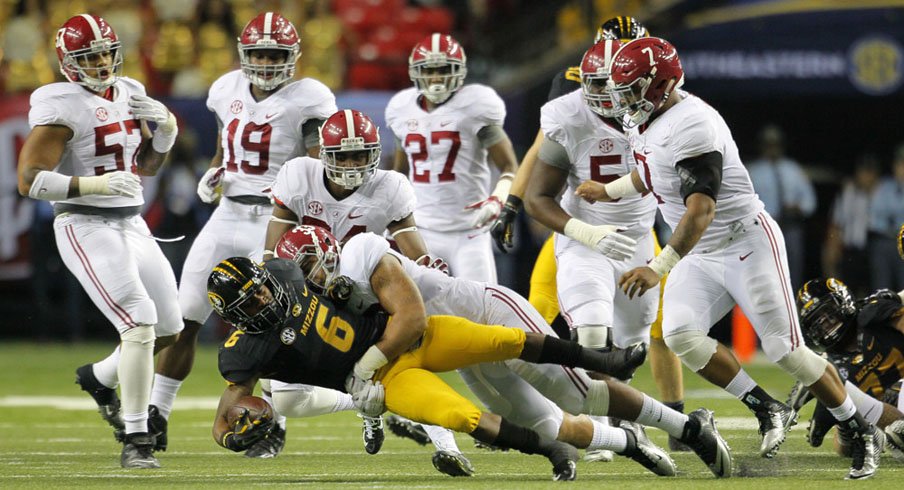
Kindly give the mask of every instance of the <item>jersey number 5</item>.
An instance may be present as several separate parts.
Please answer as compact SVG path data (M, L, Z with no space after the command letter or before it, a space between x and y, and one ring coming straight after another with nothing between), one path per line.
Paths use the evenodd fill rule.
M420 183L430 183L430 170L423 167L423 163L427 161L429 155L425 136L417 133L410 133L405 137L404 146L407 150L415 142L418 146L418 151L410 153L412 181ZM442 170L438 176L438 182L447 182L456 180L453 168L461 144L460 133L456 131L435 131L430 133L430 145L436 145L445 140L452 141Z
M226 137L227 151L226 169L230 172L238 172L240 166L243 173L255 175L263 174L267 171L269 162L269 148L272 130L272 125L265 123L260 125L250 122L245 125L241 133L240 144L244 154L258 152L258 161L256 165L247 160L241 160L240 164L236 163L235 147L237 130L240 123L240 119L234 119L226 127L227 133ZM252 141L252 136L257 133L257 141Z
M95 127L95 156L113 155L116 165L116 170L123 171L125 168L124 148L121 143L106 144L106 136L119 133L125 130L126 134L138 132L140 136L140 124L138 120L134 119L127 119L120 122L115 122L103 126ZM130 166L129 171L133 173L137 173L137 164L136 160L139 151L140 145L136 145L130 159ZM102 165L94 167L95 175L102 175L109 171L114 171Z

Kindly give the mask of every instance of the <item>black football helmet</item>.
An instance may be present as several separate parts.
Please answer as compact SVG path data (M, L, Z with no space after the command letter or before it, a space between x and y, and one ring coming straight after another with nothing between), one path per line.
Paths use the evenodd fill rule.
M222 261L214 267L208 279L208 299L216 312L226 321L238 329L250 334L259 334L278 327L290 316L292 306L290 296L283 286L262 266L245 257L233 257ZM253 303L249 302L265 284L272 294L272 300L255 313L250 314L246 312Z
M842 340L856 334L856 323L857 308L850 292L846 285L839 280L833 278L809 280L798 292L797 299L800 316L802 331L812 347L820 351L830 351L835 347L843 344Z
M626 43L639 38L649 37L649 31L636 18L629 16L617 16L607 20L601 24L597 32L594 43L604 39L617 40L622 43Z

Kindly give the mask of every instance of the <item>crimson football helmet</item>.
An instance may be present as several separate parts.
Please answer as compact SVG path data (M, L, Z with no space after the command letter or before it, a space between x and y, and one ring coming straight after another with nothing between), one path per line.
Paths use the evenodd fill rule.
M68 19L57 32L55 43L61 73L70 81L85 86L95 92L100 92L113 85L122 72L123 60L120 42L111 26L102 18L89 14L80 14ZM90 56L112 52L112 66L86 69ZM87 70L93 71L95 76L88 76Z
M417 89L422 95L435 104L443 103L450 97L462 86L467 73L466 62L466 56L462 47L456 40L449 35L435 33L428 36L415 45L409 58L409 76Z
M283 235L278 242L274 251L277 257L292 260L298 264L304 274L307 285L316 292L321 294L325 292L328 285L338 276L340 255L341 250L338 239L323 227L301 225L295 227Z
M245 26L238 40L238 50L242 71L252 84L262 90L269 91L274 89L294 77L296 63L301 54L299 36L293 24L279 13L271 12L266 12L258 15ZM285 59L283 63L269 64L254 64L251 60L251 54L252 50L277 50L285 52Z
M629 128L644 124L654 112L662 106L674 90L680 88L684 82L684 73L676 50L668 41L653 37L645 37L622 45L611 62L609 83L613 105L620 114L624 114L622 124Z
M320 158L325 168L329 180L347 189L354 189L364 184L374 173L380 162L381 146L378 128L368 116L359 111L346 109L338 112L329 117L320 128ZM366 159L356 162L352 154L366 152Z
M594 42L598 42L604 39L618 40L624 43L637 39L650 36L648 30L635 18L631 16L616 16L602 23L597 32Z
M584 99L592 111L604 117L613 117L617 115L612 103L612 99L607 84L609 77L609 66L615 54L622 44L617 40L605 39L596 43L585 53L580 66L580 75L582 91Z

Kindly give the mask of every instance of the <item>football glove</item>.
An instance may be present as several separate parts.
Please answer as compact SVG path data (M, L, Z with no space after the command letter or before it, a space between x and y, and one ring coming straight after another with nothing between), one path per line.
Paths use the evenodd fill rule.
M335 278L326 288L326 294L334 304L340 308L344 308L353 294L354 282L347 276L342 275Z
M357 410L364 415L370 417L377 417L386 411L385 404L385 389L380 381L374 382L371 380L367 380L360 389L352 394L352 400Z
M503 208L495 222L490 229L490 233L498 249L503 253L508 253L509 249L513 248L513 236L516 218L522 206L522 200L518 197L513 195L509 195Z
M209 204L215 202L220 196L222 192L221 182L225 171L225 167L218 167L214 168L209 168L201 178L198 183L197 189L197 193L202 202Z
M246 409L241 417L236 420L231 431L226 434L223 439L224 446L230 450L238 452L246 450L253 445L261 440L265 439L276 425L276 421L271 417L252 418L249 411Z
M482 229L497 219L502 211L502 205L498 197L491 195L487 199L473 203L465 207L466 210L475 210L472 220L471 227L474 229Z
M429 268L436 269L442 272L447 275L450 275L449 265L442 258L438 257L432 257L427 254L421 256L415 261L417 265L423 266Z
M93 195L116 195L130 197L134 197L140 195L142 191L140 178L136 175L126 171L114 171L99 176L79 177L78 187L80 196Z
M163 125L167 123L171 114L164 104L152 98L142 95L132 95L128 101L128 105L133 114L136 118L155 123L158 125Z

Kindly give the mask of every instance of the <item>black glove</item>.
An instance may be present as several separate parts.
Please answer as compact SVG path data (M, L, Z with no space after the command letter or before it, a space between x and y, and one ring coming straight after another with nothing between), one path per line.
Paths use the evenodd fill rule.
M236 420L232 430L225 435L223 439L223 445L230 450L238 452L246 450L258 442L268 437L270 433L276 424L275 420L271 417L265 417L253 419L246 408L243 415Z
M335 305L340 308L344 308L351 297L355 283L347 276L342 275L335 278L326 288L326 294Z
M509 249L513 248L513 243L514 223L523 204L523 200L514 195L509 195L504 206L498 217L491 227L490 233L498 249L503 253L507 253Z

